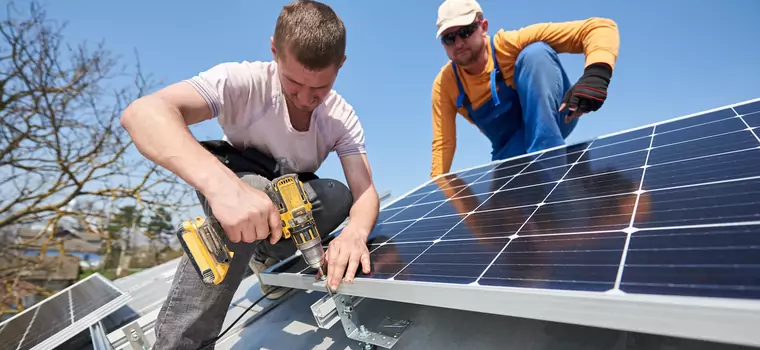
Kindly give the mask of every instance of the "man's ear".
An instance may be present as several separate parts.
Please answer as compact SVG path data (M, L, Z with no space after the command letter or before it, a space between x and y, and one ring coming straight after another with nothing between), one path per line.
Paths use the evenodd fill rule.
M274 43L274 41L273 37L270 37L270 49L273 55L273 57L276 61L276 51Z
M342 60L341 61L340 66L339 64L339 69L342 68L342 67L345 62L347 58L347 57L348 56L344 55Z

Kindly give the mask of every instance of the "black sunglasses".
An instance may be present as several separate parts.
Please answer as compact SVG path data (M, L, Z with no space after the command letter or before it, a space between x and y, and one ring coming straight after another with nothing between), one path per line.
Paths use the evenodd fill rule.
M453 45L455 42L457 36L462 39L466 39L472 35L477 29L479 27L480 21L476 21L466 26L460 27L458 30L442 35L441 38L442 43L446 45Z

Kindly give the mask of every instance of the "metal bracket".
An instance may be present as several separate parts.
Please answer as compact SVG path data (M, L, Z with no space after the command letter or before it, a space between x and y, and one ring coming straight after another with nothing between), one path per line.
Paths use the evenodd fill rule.
M364 325L360 323L355 308L364 298L339 294L335 294L331 297L329 294L312 304L311 309L319 328L330 329L339 319L348 338L362 342L370 346L376 346L389 349L393 347L402 333L411 322L407 320L395 320L387 317L383 319L374 331L369 329Z
M318 327L324 329L329 329L340 320L340 317L335 306L335 300L328 294L327 294L321 298L310 307ZM364 299L360 297L348 296L349 302L351 307L354 308Z
M146 350L150 349L149 342L142 329L136 321L135 321L130 324L122 329L124 333L126 338L134 350Z

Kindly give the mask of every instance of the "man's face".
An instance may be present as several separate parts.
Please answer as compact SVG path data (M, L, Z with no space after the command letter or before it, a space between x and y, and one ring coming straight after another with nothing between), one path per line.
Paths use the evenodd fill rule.
M486 20L478 21L466 26L459 26L446 29L442 34L440 39L446 51L448 57L457 65L464 66L474 63L479 58L481 53L485 50L486 42L487 24Z
M307 69L301 64L288 52L284 55L277 55L273 45L272 50L278 65L278 73L284 95L290 107L300 111L309 113L325 100L335 82L340 66L332 66L319 71L311 71Z

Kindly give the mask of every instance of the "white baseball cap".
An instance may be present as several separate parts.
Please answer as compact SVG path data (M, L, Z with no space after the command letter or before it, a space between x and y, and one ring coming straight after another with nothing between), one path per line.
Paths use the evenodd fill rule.
M451 27L468 25L474 22L477 14L483 12L481 7L476 0L446 0L438 7L437 28L436 38L440 37L442 32Z

